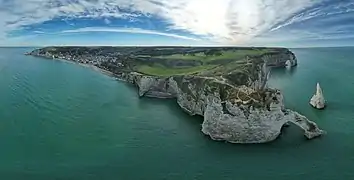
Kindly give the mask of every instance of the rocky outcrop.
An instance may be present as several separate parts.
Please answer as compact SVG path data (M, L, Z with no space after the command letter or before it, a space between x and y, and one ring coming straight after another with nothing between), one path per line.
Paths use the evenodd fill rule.
M295 55L290 51L285 51L282 53L277 52L273 53L267 53L263 55L262 56L263 61L267 63L267 66L274 67L286 67L288 62L290 65L291 66L297 66L297 59Z
M259 86L249 86L243 85L239 86L235 86L219 80L215 78L195 76L197 75L185 76L163 77L148 76L136 73L131 73L124 75L139 87L139 96L149 96L153 93L153 97L159 97L160 93L162 98L176 98L178 103L181 108L191 115L200 115L204 117L202 128L202 132L215 140L227 141L233 143L263 143L275 140L281 132L282 127L290 123L294 124L303 129L305 136L309 139L322 135L324 132L313 122L296 112L284 108L283 97L280 91L268 88L260 89ZM266 80L264 75L268 76L268 72L262 72L260 79ZM264 82L260 81L261 86Z
M170 86L169 82L169 78L158 77L152 76L148 76L138 73L134 72L130 72L132 73L123 74L121 78L126 81L136 85L138 88L138 92L140 97L144 96L148 97L163 98L174 98L176 97L176 93L174 89Z
M313 96L310 101L311 106L312 106L317 109L324 109L326 105L324 96L321 88L318 82L316 88L316 92Z
M208 135L215 140L225 140L234 143L263 143L275 140L281 132L282 127L287 125L288 121L298 126L303 129L307 138L311 139L320 135L324 132L318 128L316 124L310 121L305 117L293 111L282 109L283 105L282 102L272 102L270 110L262 109L256 109L250 108L247 113L244 112L247 106L240 106L226 101L226 108L228 113L224 113L221 99L216 96L210 96L208 99L208 104L204 116L204 121L202 125L202 132Z

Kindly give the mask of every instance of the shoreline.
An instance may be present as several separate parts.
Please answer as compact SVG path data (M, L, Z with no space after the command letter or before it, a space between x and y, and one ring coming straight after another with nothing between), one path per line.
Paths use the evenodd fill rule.
M113 73L104 69L98 67L93 65L80 63L72 62L74 63L87 68L93 69L93 70L101 73L108 76L115 77L117 76Z
M107 70L103 69L91 64L88 64L76 62L69 60L58 58L51 58L43 56L35 56L37 57L41 57L48 60L50 59L60 61L67 63L74 64L87 68L89 68L97 72L99 72L105 75L112 77L116 77L116 75L114 73Z
M168 94L168 98L176 98L177 102L181 109L192 115L200 115L204 117L201 131L206 135L210 136L211 140L226 141L232 143L248 144L259 143L266 143L275 140L281 134L282 126L290 122L304 130L304 134L308 139L312 139L326 133L318 127L317 124L309 120L304 116L294 111L288 110L285 112L282 94L278 91L273 91L270 89L264 98L268 98L260 112L262 114L256 117L252 116L248 116L241 105L232 103L234 99L230 98L229 104L226 104L227 112L223 111L222 96L220 93L208 94L208 84L202 84L204 87L188 86L188 90L192 95L184 91L184 84L196 83L194 82L200 79L197 77L192 78L188 77L182 77L182 79L171 77L158 77L131 72L127 74L118 75L108 70L103 69L89 63L80 63L75 60L59 58L53 58L43 54L38 53L37 57L42 57L47 59L58 60L78 64L84 67L87 67L108 76L115 77L115 80L128 82L137 86L140 98L144 96L158 98L166 98L164 95ZM224 121L225 117L230 123L224 127L232 130L225 132L216 125L220 121ZM248 131L252 132L255 136L249 136L245 133L245 129L239 127L244 127L251 123L252 127ZM260 82L256 81L248 88L259 88L259 84L268 79L260 78ZM259 67L258 76L262 76L266 64L265 60ZM216 81L219 89L232 86L223 82ZM240 90L240 88L233 86L231 88ZM193 98L195 93L201 95ZM234 91L227 91L225 93L231 93ZM265 104L270 107L267 110ZM265 128L259 129L260 126Z

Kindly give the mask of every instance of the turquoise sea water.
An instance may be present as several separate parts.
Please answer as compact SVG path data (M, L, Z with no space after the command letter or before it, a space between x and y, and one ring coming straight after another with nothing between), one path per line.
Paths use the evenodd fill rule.
M326 136L308 142L303 136L302 131L294 126L288 127L281 137L273 143L257 145L239 145L212 141L200 132L201 118L188 116L177 106L174 100L164 100L144 98L138 98L135 88L91 69L60 61L37 58L21 55L31 48L0 48L0 179L13 180L78 180L105 179L110 180L127 179L170 179L174 180L191 179L231 180L258 179L282 180L287 179L354 179L354 149L354 48L293 49L299 60L299 66L292 70L274 70L269 85L283 90L287 106L298 111L317 123L320 127L328 132ZM313 109L308 105L308 101L315 91L315 84L320 82L329 106L324 112Z

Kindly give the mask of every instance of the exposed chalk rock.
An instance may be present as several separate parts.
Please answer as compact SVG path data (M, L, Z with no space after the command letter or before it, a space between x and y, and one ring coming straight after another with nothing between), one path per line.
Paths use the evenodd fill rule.
M191 115L197 115L204 116L204 121L202 125L202 132L215 140L227 141L233 143L263 143L275 140L281 132L283 126L290 124L294 124L304 130L304 135L309 139L315 138L325 133L313 122L296 112L284 108L283 96L280 91L268 88L261 90L257 88L244 86L235 86L210 78L195 76L180 76L158 79L160 78L134 73L125 75L127 79L134 79L134 83L139 87L139 95L146 95L150 93L166 93L177 99L178 105L185 111ZM258 82L261 85L265 82ZM266 78L259 78L265 80L266 82Z
M317 83L316 92L313 96L310 101L310 103L314 108L319 109L324 109L326 105L326 102L321 88L319 83Z
M208 77L201 75L188 75L165 77L159 77L146 75L133 72L128 74L124 74L124 78L138 86L140 96L153 96L158 98L161 93L160 98L176 98L179 106L185 111L191 115L199 115L204 117L201 131L215 140L227 141L233 143L263 143L275 140L281 132L282 127L293 124L304 130L304 135L310 139L320 136L326 132L320 129L316 124L298 113L285 108L282 93L278 90L267 87L267 81L269 77L271 67L283 67L290 58L290 66L296 66L297 62L296 57L291 53L284 55L266 55L261 57L261 61L249 60L254 63L253 69L256 73L251 73L242 82L232 83L228 81L222 81L215 77Z

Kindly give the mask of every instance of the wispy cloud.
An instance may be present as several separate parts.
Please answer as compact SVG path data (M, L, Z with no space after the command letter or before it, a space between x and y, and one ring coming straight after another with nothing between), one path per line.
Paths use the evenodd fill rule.
M45 32L41 31L33 31L33 33L40 34L45 34Z
M107 19L104 19L105 24L111 24L111 21L110 20L106 18Z
M168 0L162 0L161 3L163 7L161 15L167 19L171 24L170 28L175 29L179 29L191 32L196 34L209 36L213 40L225 42L237 43L246 41L265 32L275 25L285 20L294 14L306 8L313 6L315 2L311 0L281 0L252 0L247 1L243 0L182 0L172 3Z
M282 28L293 24L298 23L317 18L322 18L326 19L326 17L330 17L335 15L346 14L353 12L354 12L354 2L344 0L340 2L339 1L335 2L337 1L332 2L327 0L328 1L322 1L322 3L318 3L318 6L314 7L315 8L306 9L299 13L295 14L289 18L285 21L272 28L270 31L275 31Z
M183 36L169 33L165 33L156 31L142 29L136 28L116 28L98 27L85 27L87 28L82 28L71 30L65 30L60 33L73 33L92 32L105 32L122 33L126 33L143 34L147 34L163 36L176 38L179 39L191 40L195 41L199 41L200 39Z

